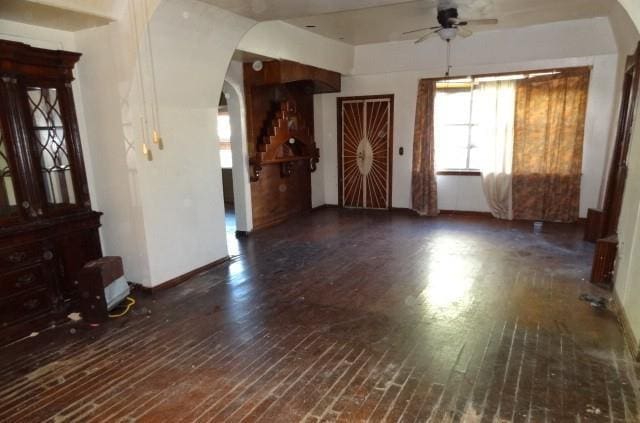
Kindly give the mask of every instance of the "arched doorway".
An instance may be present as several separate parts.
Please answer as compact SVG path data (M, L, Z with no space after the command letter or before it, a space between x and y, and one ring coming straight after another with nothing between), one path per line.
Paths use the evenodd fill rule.
M253 228L252 220L251 195L248 168L248 159L243 92L241 82L237 80L242 74L237 75L234 62L232 62L224 82L221 97L221 104L218 119L218 134L220 142L221 165L223 176L223 194L225 202L225 221L227 232L227 242L230 256L238 253L235 237L247 235Z

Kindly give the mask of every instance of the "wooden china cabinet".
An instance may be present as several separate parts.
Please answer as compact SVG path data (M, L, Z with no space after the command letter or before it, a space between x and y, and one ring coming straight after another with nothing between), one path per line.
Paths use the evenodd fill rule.
M64 318L79 300L75 276L85 263L102 256L98 231L101 214L91 209L71 85L73 68L81 55L77 53L34 48L22 43L0 40L0 344L29 334Z

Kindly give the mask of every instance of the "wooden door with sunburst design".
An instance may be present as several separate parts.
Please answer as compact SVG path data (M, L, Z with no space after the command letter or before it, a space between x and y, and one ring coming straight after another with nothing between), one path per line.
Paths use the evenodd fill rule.
M341 206L351 208L389 209L391 205L393 106L393 95L338 98L338 147L339 169L339 194Z

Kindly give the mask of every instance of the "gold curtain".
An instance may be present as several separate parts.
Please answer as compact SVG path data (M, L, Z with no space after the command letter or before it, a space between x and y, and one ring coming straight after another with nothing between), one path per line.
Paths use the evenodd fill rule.
M581 69L568 71L555 75L526 79L518 82L516 98L516 105L513 172L513 210L515 219L573 222L578 220L585 117L589 79L589 69Z
M413 152L412 181L412 209L424 216L435 216L439 213L437 205L437 186L434 161L435 148L434 143L434 109L436 90L436 80L422 79L419 83L417 99L415 122Z

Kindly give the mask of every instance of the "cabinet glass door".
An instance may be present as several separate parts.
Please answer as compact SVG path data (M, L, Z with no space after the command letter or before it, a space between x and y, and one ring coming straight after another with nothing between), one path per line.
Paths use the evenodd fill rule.
M18 215L18 205L13 180L14 175L12 173L7 151L7 140L4 134L3 128L0 125L0 219L8 217Z
M76 204L76 197L74 189L71 159L63 122L58 92L55 88L27 87L28 103L32 119L34 134L34 142L32 148L36 156L36 161L42 182L46 201L48 207L62 207Z

